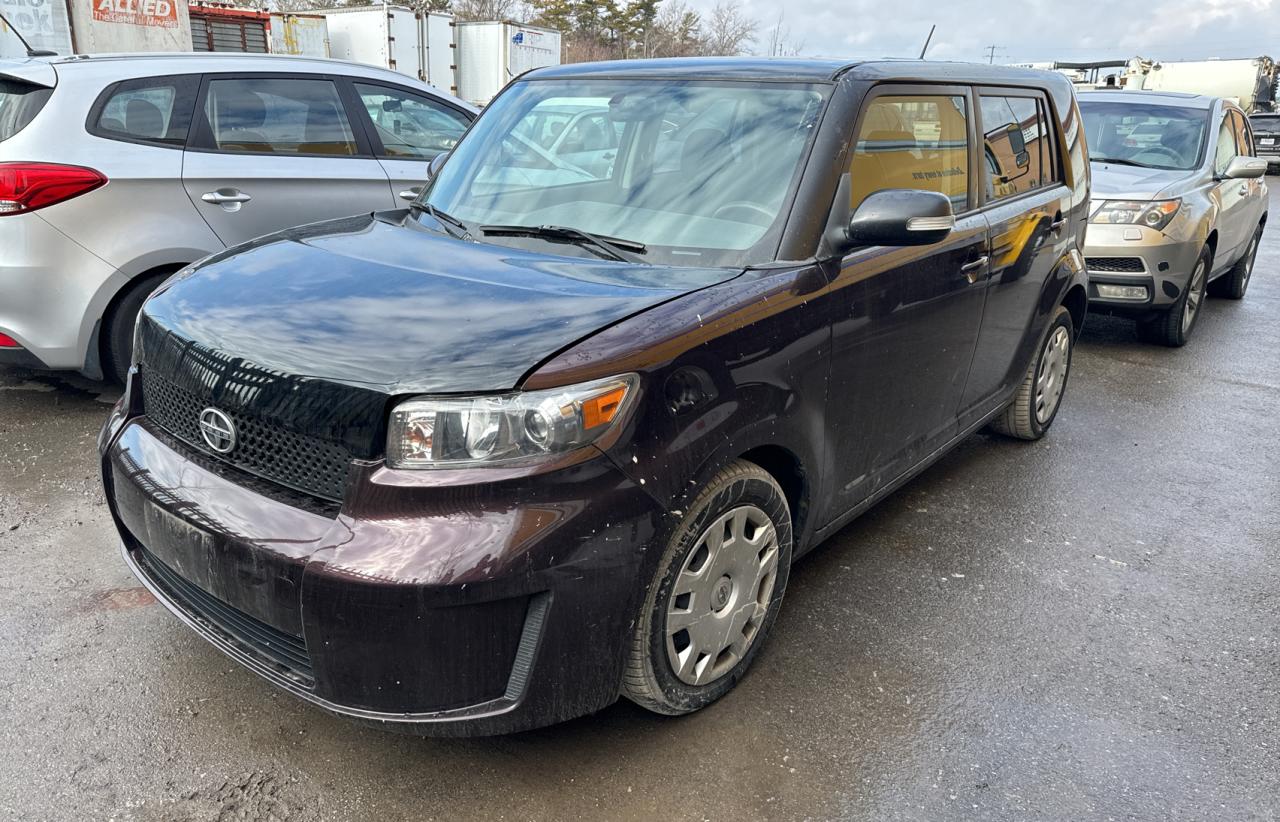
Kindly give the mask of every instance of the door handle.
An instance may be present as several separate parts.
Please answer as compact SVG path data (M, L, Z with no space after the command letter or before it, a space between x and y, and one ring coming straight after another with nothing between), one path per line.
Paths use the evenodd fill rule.
M1239 194L1242 196L1246 196L1250 193L1250 188L1248 183L1241 183L1239 190Z
M966 279L972 284L977 282L980 270L989 262L989 256L983 255L961 266L960 271L966 275Z
M234 189L222 189L217 191L204 193L200 198L206 203L223 205L226 204L242 204L250 201L253 198L249 195Z
M416 186L398 192L398 197L407 201L412 201L417 198L421 191L421 186Z
M1060 218L1050 223L1050 231L1056 231L1062 228L1067 225L1068 220L1065 218Z

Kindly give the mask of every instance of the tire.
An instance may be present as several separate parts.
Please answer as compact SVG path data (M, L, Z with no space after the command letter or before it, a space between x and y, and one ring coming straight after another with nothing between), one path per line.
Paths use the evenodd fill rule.
M1210 285L1210 291L1213 295L1236 300L1240 300L1245 296L1251 277L1264 226L1259 225L1252 237L1245 253L1228 272Z
M738 683L760 650L780 608L790 568L793 539L789 507L783 491L771 475L753 463L738 459L716 474L700 492L668 540L636 622L624 674L623 695L640 706L660 714L679 715L696 711L719 699ZM668 631L669 614L675 621Z
M134 330L138 313L144 301L169 276L168 272L140 277L130 283L105 320L103 337L102 368L105 377L123 386L131 363Z
M1198 257L1187 286L1179 298L1166 310L1153 319L1139 324L1138 329L1139 337L1145 341L1170 347L1182 347L1188 342L1202 312L1207 292L1207 278L1211 269L1212 255L1209 247L1205 246Z
M1037 440L1044 436L1052 424L1061 405L1070 371L1075 335L1070 313L1065 306L1058 306L1050 326L1011 403L989 425L990 431L1004 436L1029 441Z

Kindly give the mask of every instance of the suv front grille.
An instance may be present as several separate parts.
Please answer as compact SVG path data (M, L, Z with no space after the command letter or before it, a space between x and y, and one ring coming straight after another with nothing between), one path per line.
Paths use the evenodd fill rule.
M314 673L311 661L303 638L279 630L223 602L185 579L143 548L136 546L134 550L140 567L149 579L167 595L171 602L189 616L240 648L249 652L305 688L314 688Z
M1146 269L1143 260L1137 257L1087 257L1086 266L1089 271L1124 273L1144 273Z
M208 448L199 430L199 414L212 403L179 387L152 371L147 371L141 376L144 411L150 419L164 430L203 453L273 482L329 500L340 501L343 497L351 454L343 445L292 431L243 413L224 410L236 427L236 447L228 454L219 454Z

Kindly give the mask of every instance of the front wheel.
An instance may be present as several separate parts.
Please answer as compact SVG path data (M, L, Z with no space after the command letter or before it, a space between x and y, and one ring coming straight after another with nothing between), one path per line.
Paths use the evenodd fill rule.
M1168 309L1153 319L1138 325L1139 337L1146 341L1171 347L1182 347L1187 343L1202 311L1207 289L1207 281L1212 261L1212 253L1207 245L1202 250L1183 293Z
M624 695L642 707L661 714L676 715L693 712L717 700L738 683L761 648L780 607L789 573L793 539L788 501L773 476L755 464L738 459L717 474L699 494L668 541L642 607L631 642L623 686Z
M1042 346L1030 365L1010 405L990 423L990 429L996 433L1021 440L1038 440L1045 434L1056 417L1070 371L1074 339L1073 326L1070 313L1065 306L1058 306Z

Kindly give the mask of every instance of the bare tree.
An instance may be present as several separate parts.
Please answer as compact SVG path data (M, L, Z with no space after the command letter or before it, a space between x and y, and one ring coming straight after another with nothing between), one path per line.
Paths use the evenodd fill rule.
M780 9L778 15L776 24L770 29L767 47L767 55L773 57L796 56L803 50L803 41L792 41L791 36L791 28L785 24L784 11Z
M727 0L719 0L705 19L703 27L703 53L710 55L734 56L744 53L748 45L755 40L758 23L744 14L738 6Z
M459 21L476 21L519 20L523 18L523 4L518 0L454 0L448 6Z

